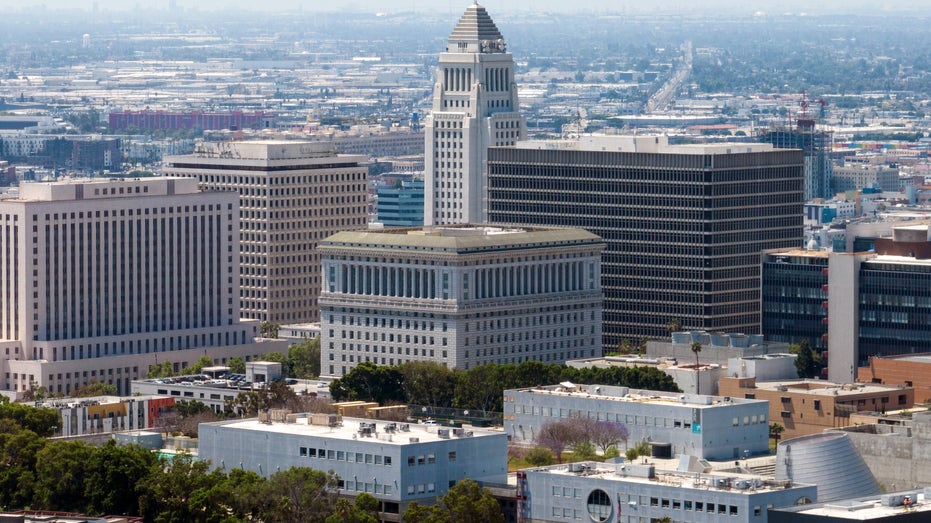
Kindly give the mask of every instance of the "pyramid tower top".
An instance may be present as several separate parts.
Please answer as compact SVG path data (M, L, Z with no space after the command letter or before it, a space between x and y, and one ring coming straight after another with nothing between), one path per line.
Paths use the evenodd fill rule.
M447 52L498 53L506 52L506 45L502 36L495 24L483 6L476 2L468 7L449 37Z

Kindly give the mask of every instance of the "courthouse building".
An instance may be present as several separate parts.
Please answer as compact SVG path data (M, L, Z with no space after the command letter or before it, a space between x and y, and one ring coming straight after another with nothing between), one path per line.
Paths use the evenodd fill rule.
M235 356L251 359L267 352L281 351L286 343L273 341L255 343L257 323L239 320L238 275L238 221L236 194L198 191L196 180L170 178L118 180L82 180L21 184L18 196L0 202L0 389L18 393L37 387L46 387L49 392L66 394L92 382L112 383L121 394L129 394L131 380L145 376L150 365L171 361L178 370L206 355L220 364Z
M510 228L465 225L430 228L402 228L338 233L321 242L324 287L320 297L322 373L340 377L364 360L390 366L410 361L435 361L447 366L467 369L483 363L516 363L532 360L557 363L601 353L601 322L602 300L600 276L602 241L596 235L577 229Z

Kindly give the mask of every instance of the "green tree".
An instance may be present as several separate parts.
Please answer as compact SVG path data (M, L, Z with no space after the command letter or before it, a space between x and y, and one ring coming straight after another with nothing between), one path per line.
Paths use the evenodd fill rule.
M457 376L455 372L449 369L445 365L433 362L419 361L411 361L400 366L399 370L401 374L404 393L408 404L423 405L434 407L451 407L454 393L457 387Z
M50 510L83 512L87 511L85 496L85 477L89 470L87 466L94 452L94 448L83 442L55 441L47 444L36 454L35 485L34 501L37 506Z
M227 365L230 369L230 372L236 374L245 374L246 370L246 367L244 359L240 357L232 357L227 361Z
M786 430L783 426L777 423L772 423L769 427L769 437L777 442L781 439L781 434Z
M147 373L147 378L152 379L166 377L170 377L175 375L173 364L171 361L166 360L159 364L151 365Z
M797 355L795 364L799 378L811 378L820 377L824 366L820 356L811 346L807 339L804 339L797 344L790 345L790 353Z
M321 364L320 337L306 340L299 344L291 346L288 351L288 357L291 376L301 379L312 379L320 376Z
M198 361L189 367L182 368L181 375L193 375L200 374L204 367L208 367L213 365L213 360L209 356L205 355L199 358Z
M61 418L59 414L56 410L48 408L43 408L17 403L11 403L6 397L0 396L0 419L7 419L15 421L17 425L23 429L29 430L43 437L48 437L53 435L60 429L61 423Z
M488 490L480 487L474 480L467 478L454 485L434 506L424 506L414 502L409 505L402 518L405 523L452 523L469 522L504 523L504 515L497 501Z
M263 321L260 326L260 333L262 337L267 338L277 338L279 332L280 324L267 321Z
M527 454L524 459L529 464L533 466L546 466L551 465L556 461L551 451L545 447L541 446L534 446Z
M223 480L224 474L218 471L211 472L209 462L194 460L189 454L175 455L171 460L161 459L151 467L146 479L136 485L141 515L148 521L156 523L175 523L220 521L227 512L226 507L219 503L207 504L209 497L207 493Z
M700 383L699 362L699 355L702 350L702 345L698 342L693 342L691 345L691 350L695 356L696 362L695 368L696 372L696 393L700 395Z
M353 503L344 498L338 499L331 514L326 518L325 523L379 523L378 512L378 502L376 498L370 494L366 493L362 493L357 495Z
M667 331L671 334L675 332L680 332L683 326L681 320L678 318L671 318L667 324Z
M467 478L454 485L442 498L441 503L449 514L452 522L469 522L500 523L505 522L503 513L497 501L488 490L481 487L474 480Z
M30 430L21 428L17 423L11 420L5 420L0 425L0 477L0 506L17 507L34 506L34 495L36 490L35 471L37 455L46 444L46 440Z
M372 362L362 362L341 378L333 381L330 386L331 395L335 401L354 400L374 401L382 404L391 401L401 402L405 400L403 388L403 376L397 367L378 366Z
M300 523L324 520L332 511L338 495L338 481L335 475L307 468L296 467L284 471L276 472L270 476L262 491L263 506L259 507L257 517L267 523Z
M97 447L87 463L87 472L85 476L84 491L86 498L86 513L91 514L136 514L139 510L139 505L135 490L137 484L145 480L158 460L155 454L148 450L135 445L118 445L111 439L107 444Z
M86 385L76 388L72 394L73 397L81 397L108 396L117 395L118 391L114 385L97 381L92 381Z

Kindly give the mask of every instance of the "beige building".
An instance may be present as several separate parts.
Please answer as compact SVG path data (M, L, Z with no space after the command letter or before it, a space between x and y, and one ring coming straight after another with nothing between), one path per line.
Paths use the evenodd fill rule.
M518 91L515 81L513 55L507 51L505 41L483 6L476 3L469 6L449 37L446 51L440 54L431 115L425 120L425 224L487 223L486 195L487 185L485 168L488 147L513 145L526 135L526 123L519 111Z
M259 141L255 142L226 142L205 144L192 155L166 158L166 174L197 178L202 189L238 192L240 204L241 303L242 317L286 324L317 321L319 317L318 297L320 290L320 260L315 248L320 240L339 231L364 227L367 222L366 156L337 155L332 144L314 142Z
M838 384L820 380L787 380L759 382L754 377L724 377L719 380L719 393L724 396L753 399L769 400L770 420L783 426L785 430L781 436L783 440L801 436L820 433L827 429L851 426L851 414L862 411L881 411L906 409L914 406L915 392L914 388L867 384Z
M220 364L235 356L247 359L282 349L284 342L255 343L257 323L239 321L237 233L239 220L235 194L198 191L196 181L182 178L150 178L120 180L82 180L21 184L18 196L0 201L0 388L13 395L41 385L54 393L66 394L93 381L113 384L120 393L128 394L131 380L145 376L150 365L171 361L177 369L193 363L205 355Z
M508 228L465 225L430 228L400 228L336 234L321 243L324 287L320 297L322 374L341 376L363 361L393 366L410 361L434 361L450 367L467 369L485 363L516 363L533 360L555 363L601 354L602 291L600 278L603 243L599 237L580 229Z

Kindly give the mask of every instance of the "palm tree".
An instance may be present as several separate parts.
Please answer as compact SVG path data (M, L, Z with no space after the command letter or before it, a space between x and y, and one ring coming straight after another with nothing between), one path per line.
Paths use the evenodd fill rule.
M691 351L695 354L696 362L696 393L700 395L700 384L699 361L699 354L702 350L702 345L698 342L693 342L691 345Z

